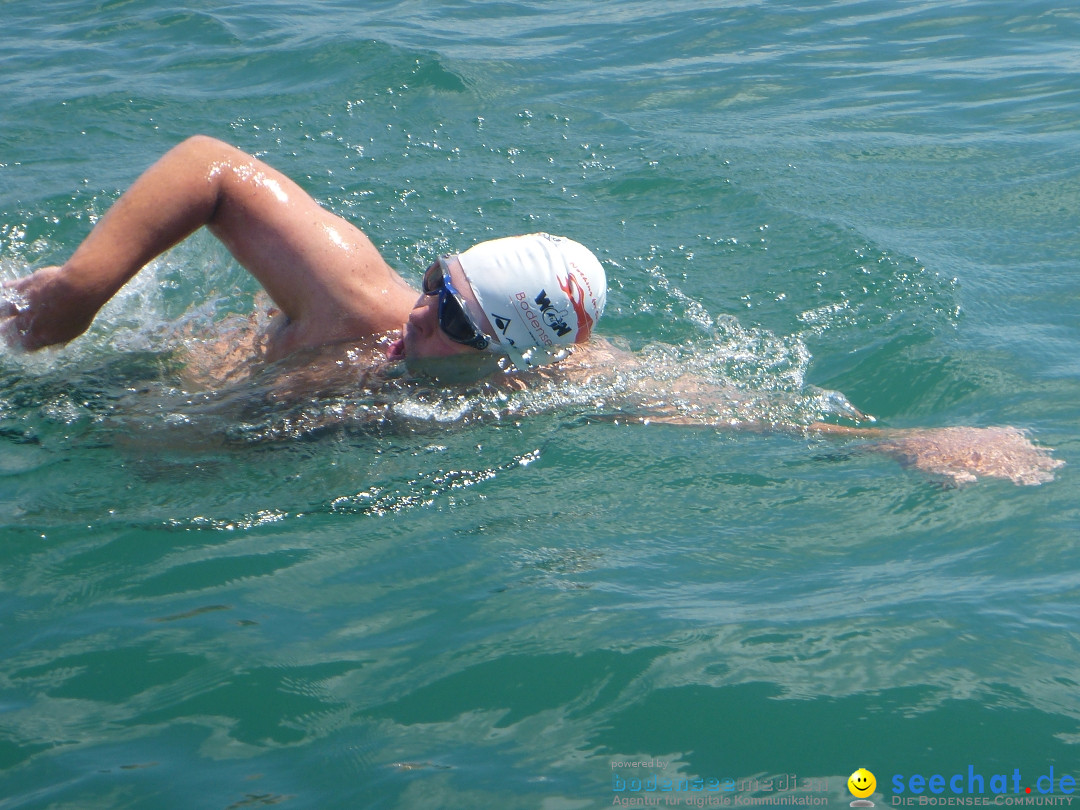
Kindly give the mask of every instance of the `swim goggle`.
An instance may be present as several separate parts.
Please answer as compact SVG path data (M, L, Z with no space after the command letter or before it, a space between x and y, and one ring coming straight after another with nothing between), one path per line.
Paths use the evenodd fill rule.
M438 324L443 333L452 341L480 350L486 349L490 344L490 340L475 323L468 313L461 295L452 283L448 266L444 258L440 258L426 270L422 283L422 292L426 295L439 295L438 312Z

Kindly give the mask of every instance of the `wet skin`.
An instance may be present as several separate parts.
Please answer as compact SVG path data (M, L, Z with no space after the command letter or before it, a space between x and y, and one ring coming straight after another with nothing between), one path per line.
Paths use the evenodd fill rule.
M400 337L390 343L386 348L387 359L413 361L428 359L444 359L460 355L474 357L478 354L478 350L451 340L440 327L438 321L439 295L420 294L401 329ZM494 333L490 323L480 312L480 307L456 259L447 261L452 282L461 295L470 311L478 315L478 325L488 336Z

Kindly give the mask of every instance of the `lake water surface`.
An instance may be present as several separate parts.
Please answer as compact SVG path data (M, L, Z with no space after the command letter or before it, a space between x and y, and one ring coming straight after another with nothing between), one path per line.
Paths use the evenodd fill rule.
M8 0L0 5L0 273L6 280L65 258L136 174L183 137L203 131L259 155L364 229L405 277L417 280L432 258L494 236L545 229L587 242L605 263L611 287L601 333L640 352L665 373L698 372L743 389L762 417L804 422L855 405L886 426L1017 425L1066 462L1051 483L1029 488L993 479L955 488L848 442L597 420L612 392L556 386L493 405L480 394L413 389L395 401L391 421L354 418L371 404L340 396L269 405L249 385L193 394L178 382L179 352L197 332L251 308L256 286L211 237L200 234L154 263L109 306L88 334L61 351L0 359L0 808L602 808L622 798L658 798L670 807L789 799L845 808L848 774L862 766L876 774L878 807L912 795L910 776L964 776L941 796L1042 795L1039 776L1079 776L1080 460L1080 11L1050 2L585 2L300 2Z

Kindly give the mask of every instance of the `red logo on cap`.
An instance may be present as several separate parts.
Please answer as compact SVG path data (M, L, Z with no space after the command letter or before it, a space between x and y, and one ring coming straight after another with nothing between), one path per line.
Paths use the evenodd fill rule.
M594 323L593 318L587 313L585 303L585 292L578 280L572 273L568 273L565 283L560 281L559 286L568 297L578 319L578 330L574 341L580 343L588 338Z

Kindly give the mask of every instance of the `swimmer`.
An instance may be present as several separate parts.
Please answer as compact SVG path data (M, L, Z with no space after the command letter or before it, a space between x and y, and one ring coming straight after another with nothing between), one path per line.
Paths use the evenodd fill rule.
M585 342L604 307L606 284L603 268L589 250L571 240L536 234L484 243L458 256L443 257L429 267L418 292L388 265L365 234L347 221L325 210L289 178L262 162L220 141L197 135L171 150L147 171L116 202L62 267L47 267L7 285L11 300L0 313L8 318L8 336L30 350L70 341L86 330L99 310L144 264L205 225L264 287L280 312L265 349L270 363L300 350L349 341L373 347L383 336L396 333L396 339L385 343L385 358L422 366L425 360L474 355L478 351L507 356L519 367L527 367L530 349Z
M526 374L555 359L542 374L572 377L587 368L636 363L633 356L591 336L605 306L606 280L603 266L588 249L573 240L544 234L513 236L481 243L463 252L439 258L427 268L418 291L386 263L369 238L348 221L327 211L290 179L261 161L219 140L197 135L176 146L142 174L100 220L67 261L6 283L0 307L0 329L8 343L30 350L67 343L85 332L100 309L147 263L205 225L262 285L278 310L262 345L263 359L271 363L298 352L346 343L372 367L403 361L412 372L439 376L456 367L496 375L516 386L525 385ZM809 430L823 434L880 440L875 447L913 465L962 483L981 475L1006 477L1018 483L1041 483L1061 464L1013 428L894 431L816 423ZM676 381L675 392L706 405L716 405L728 392L699 380ZM645 421L701 426L704 422L658 405Z

